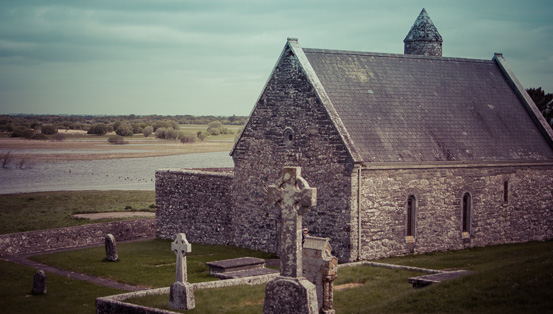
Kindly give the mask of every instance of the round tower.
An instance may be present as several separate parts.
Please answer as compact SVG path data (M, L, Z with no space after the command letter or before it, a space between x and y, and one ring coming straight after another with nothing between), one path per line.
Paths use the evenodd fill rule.
M442 44L443 40L437 29L428 15L424 7L404 40L404 54L424 55L431 56L442 56Z

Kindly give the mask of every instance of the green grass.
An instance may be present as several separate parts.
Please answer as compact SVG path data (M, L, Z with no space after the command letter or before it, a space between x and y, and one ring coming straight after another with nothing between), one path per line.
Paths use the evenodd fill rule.
M119 258L119 262L108 262L104 260L105 256L104 247L99 247L80 250L35 256L30 259L60 268L112 279L118 281L135 285L151 287L168 287L175 281L175 255L171 250L171 241L156 239L155 240L127 243L121 243L117 245ZM266 258L274 258L273 254L240 248L215 245L192 244L192 252L187 255L188 279L190 283L215 280L218 278L209 275L209 269L205 264L206 262L247 256Z
M553 313L553 241L489 247L387 259L395 263L423 267L446 268L457 267L474 270L474 274L421 289L413 289L406 279L421 273L402 270L395 270L365 266L340 269L334 286L358 282L360 286L334 292L334 307L337 313ZM245 286L233 287L210 290L196 291L196 308L193 313L261 313L264 295L264 284L256 287ZM127 300L130 302L150 306L166 308L168 301L167 295Z
M36 270L32 268L3 261L0 261L0 272L2 275L2 280L0 280L0 313L95 313L95 298L98 297L122 293L125 291L98 286L90 283L64 277L49 273L47 273L47 295L31 295L33 277Z
M65 191L61 192L47 192L0 195L0 230L0 234L72 226L77 225L90 224L91 220L71 218L73 213L124 211L126 206L130 206L135 210L151 210L150 205L155 204L155 191ZM102 220L97 222L103 222L107 220Z

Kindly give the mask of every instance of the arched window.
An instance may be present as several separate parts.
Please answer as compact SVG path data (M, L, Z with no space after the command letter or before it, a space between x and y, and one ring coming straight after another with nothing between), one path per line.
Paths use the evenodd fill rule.
M410 237L408 236L414 237L415 235L415 228L416 222L415 224L416 210L416 201L415 196L411 195L409 195L407 201L407 210L406 221L407 219L406 228L406 236Z
M463 195L462 204L462 232L465 233L470 233L470 225L472 210L472 201L470 193L466 193Z

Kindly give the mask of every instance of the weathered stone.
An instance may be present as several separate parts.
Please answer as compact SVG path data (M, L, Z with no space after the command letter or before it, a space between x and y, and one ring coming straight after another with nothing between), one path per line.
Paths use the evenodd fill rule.
M190 310L195 308L194 288L190 283L186 282L174 282L170 287L170 294L169 307L175 309L179 309Z
M284 167L282 177L277 184L269 187L268 192L269 203L278 204L281 209L280 266L281 275L266 285L263 313L318 313L316 287L302 276L302 215L307 212L310 207L316 205L317 192L315 188L310 188L306 180L301 177L301 167Z
M304 313L318 313L317 299L315 286L310 282L304 278L298 278L284 277L280 276L266 284L265 299L263 309L263 313L295 314Z
M118 255L116 242L114 236L111 234L107 234L105 237L105 247L106 259L113 262L118 260Z
M320 312L329 314L334 313L333 306L333 282L337 276L338 263L338 259L331 254L332 250L328 238L309 237L307 236L303 245L303 276L316 286L318 306Z
M171 245L171 249L176 255L176 281L171 285L169 307L177 309L183 309L187 310L195 308L195 303L193 291L193 287L187 282L187 273L186 254L191 252L191 244L188 242L184 233L179 233Z
M32 291L31 293L35 295L42 295L47 294L47 286L46 281L47 277L44 271L38 269L34 275L34 277Z

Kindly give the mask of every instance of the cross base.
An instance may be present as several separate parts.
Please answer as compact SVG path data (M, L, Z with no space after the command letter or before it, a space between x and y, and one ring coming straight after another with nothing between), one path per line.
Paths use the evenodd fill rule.
M190 310L195 308L194 290L192 285L187 282L182 283L180 282L174 282L170 288L170 294L169 307L175 309L179 309Z
M310 282L306 279L302 277L296 278L280 276L266 284L265 299L263 309L264 314L274 313L287 314L305 313L314 314L318 314L318 305L315 285Z

